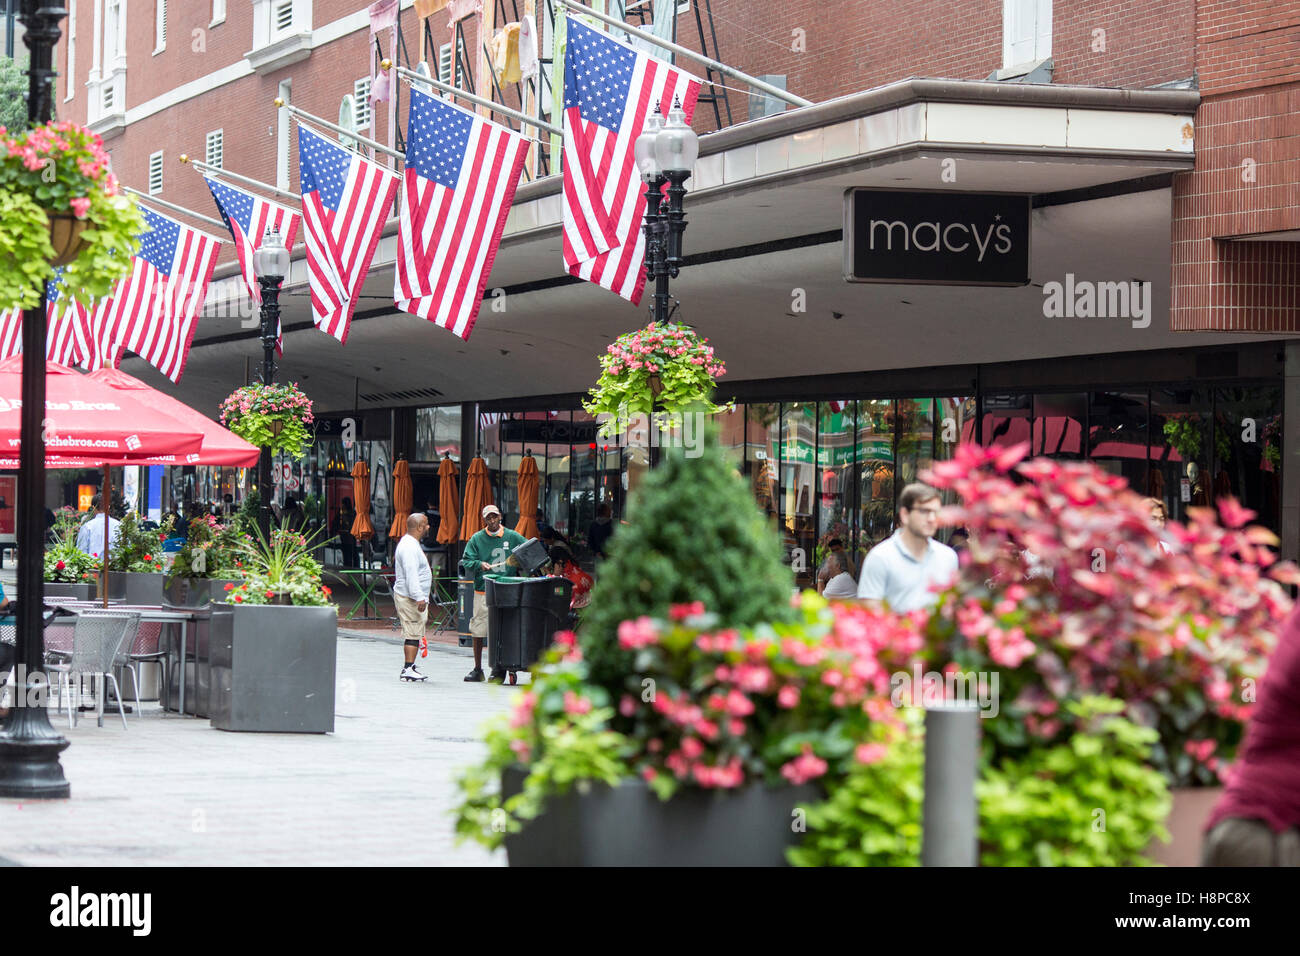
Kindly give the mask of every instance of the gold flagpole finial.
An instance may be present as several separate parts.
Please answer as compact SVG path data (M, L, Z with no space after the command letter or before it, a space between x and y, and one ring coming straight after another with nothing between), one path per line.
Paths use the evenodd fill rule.
M385 71L391 70L392 65L392 60L388 58L384 58L381 62L381 68Z
M285 106L285 102L282 97L277 97L274 101L274 105L278 108L282 108Z
M189 158L187 154L181 154L179 157L179 162L182 164L189 164Z

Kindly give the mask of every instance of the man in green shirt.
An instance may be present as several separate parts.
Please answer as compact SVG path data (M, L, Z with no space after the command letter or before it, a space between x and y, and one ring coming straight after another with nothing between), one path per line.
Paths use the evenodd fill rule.
M462 568L474 570L474 609L470 624L475 663L473 669L465 678L465 682L482 682L485 678L481 665L483 649L488 630L488 610L486 605L484 573L490 571L501 572L506 570L506 560L516 548L526 543L521 534L502 526L502 514L496 506L489 504L481 512L486 527L472 535L465 547L461 561ZM490 680L497 682L505 681L505 669L494 667Z

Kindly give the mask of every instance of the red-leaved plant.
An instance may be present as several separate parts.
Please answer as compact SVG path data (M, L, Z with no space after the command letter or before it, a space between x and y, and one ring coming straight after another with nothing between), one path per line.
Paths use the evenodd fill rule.
M945 508L944 521L966 527L970 538L956 583L943 594L928 627L927 656L932 664L1000 674L1000 716L983 723L995 756L1020 754L1031 746L1043 746L1072 733L1061 703L1098 693L1126 701L1130 718L1161 733L1151 759L1177 785L1215 783L1235 751L1275 639L1275 630L1292 606L1282 585L1300 583L1300 569L1275 557L1276 536L1266 528L1245 526L1255 514L1230 498L1218 501L1220 524L1210 508L1191 508L1186 526L1171 522L1163 532L1152 523L1146 503L1125 482L1090 463L1024 459L1027 444L1008 448L958 447L953 459L936 464L922 477L938 488L955 492L961 503Z

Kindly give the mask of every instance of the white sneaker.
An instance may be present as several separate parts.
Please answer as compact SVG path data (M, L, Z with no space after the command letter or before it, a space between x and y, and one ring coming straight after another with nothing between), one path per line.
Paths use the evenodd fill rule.
M418 671L414 664L406 664L403 669L400 676L400 680L419 682L428 680L427 676Z

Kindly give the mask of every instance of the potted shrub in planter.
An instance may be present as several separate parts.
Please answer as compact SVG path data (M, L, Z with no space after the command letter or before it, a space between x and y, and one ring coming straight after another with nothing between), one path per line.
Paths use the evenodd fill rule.
M165 575L165 565L161 547L170 534L173 519L168 516L156 532L142 528L140 516L134 512L127 512L120 521L116 540L109 549L108 592L110 598L123 600L131 605L161 605Z
M994 765L1028 760L1036 750L1068 742L1079 730L1081 718L1066 704L1092 694L1123 700L1126 718L1156 732L1149 759L1175 789L1173 821L1183 821L1184 788L1216 787L1238 745L1279 626L1292 606L1282 585L1300 582L1296 566L1275 559L1276 538L1268 529L1246 526L1254 514L1227 497L1217 501L1219 522L1210 508L1189 508L1186 526L1171 522L1163 531L1152 524L1144 500L1117 478L1088 463L1039 460L1021 463L1024 445L1007 450L960 446L953 460L935 464L927 477L937 487L956 491L961 503L947 508L947 520L967 527L971 537L956 584L944 593L928 625L929 663L1000 675L1002 701L998 717L982 722ZM1186 841L1198 846L1201 836L1193 818L1189 833L1174 833L1174 852ZM1213 800L1195 793L1189 799L1209 807Z
M209 653L211 674L210 717L214 728L235 731L327 733L333 730L338 607L330 602L330 589L321 583L321 567L310 555L311 542L284 527L274 530L269 543L260 535L243 549L248 570L240 584L227 584L226 600L212 605Z
M66 120L11 134L0 126L0 309L37 307L43 302L45 281L59 281L61 294L85 307L111 293L116 283L130 271L131 261L139 247L137 235L144 230L143 218L134 200L120 191L99 135Z
M244 537L234 521L224 524L211 514L192 519L183 547L176 554L166 578L163 589L163 603L178 607L197 607L225 597L225 583L238 584L244 571Z
M792 811L818 798L817 782L828 770L855 759L853 737L863 717L862 701L887 687L887 670L872 656L874 648L891 647L919 647L919 633L913 621L854 609L831 610L815 595L803 606L791 605L792 574L780 563L781 544L712 434L701 457L670 453L633 496L628 523L619 530L578 635L560 635L507 722L489 732L489 759L463 776L458 833L493 847L505 843L512 863L784 863L784 849L799 836Z
M71 507L63 507L56 512L53 532L55 543L46 549L44 556L44 594L51 597L64 597L77 600L89 600L96 596L102 561L79 550L76 545L77 532L80 528L82 515Z

